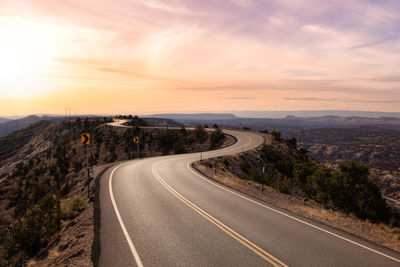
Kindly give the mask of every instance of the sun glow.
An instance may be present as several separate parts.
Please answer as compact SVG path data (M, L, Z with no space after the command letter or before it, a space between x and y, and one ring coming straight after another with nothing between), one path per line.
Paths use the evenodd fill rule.
M51 67L55 52L55 48L52 38L54 30L51 26L19 18L7 17L0 20L0 96L7 98L18 98L30 96L37 94L45 90L46 84L43 74L47 73Z

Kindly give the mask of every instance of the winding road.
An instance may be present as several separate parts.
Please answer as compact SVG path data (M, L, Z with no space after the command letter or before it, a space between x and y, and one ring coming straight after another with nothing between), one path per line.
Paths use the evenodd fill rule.
M190 167L191 163L200 160L200 153L186 154L150 158L129 161L115 166L106 171L100 181L100 245L99 266L400 266L400 254L344 232L288 212L254 199L210 180L199 174ZM201 153L203 159L242 152L256 148L264 143L263 137L255 132L224 130L224 132L236 137L237 141L234 145L218 150Z

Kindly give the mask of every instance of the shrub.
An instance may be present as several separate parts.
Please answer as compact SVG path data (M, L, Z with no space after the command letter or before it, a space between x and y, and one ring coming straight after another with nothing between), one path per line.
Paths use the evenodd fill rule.
M282 139L281 134L282 133L278 131L274 131L271 133L274 139L274 140L279 141L283 140Z
M293 175L294 177L294 184L298 187L302 189L304 191L306 190L307 180L309 176L313 174L313 168L309 165L305 163L299 163L294 165Z
M78 173L82 168L82 163L79 161L75 161L73 164L74 169L75 173Z
M263 183L264 182L262 174L258 168L256 168L252 167L248 169L248 179L259 183Z
M289 177L293 177L293 173L294 163L290 158L279 159L275 164L275 166L280 173L284 175Z
M161 133L158 139L160 147L163 153L164 154L168 154L168 153L174 146L174 145L178 140L176 133L167 129ZM178 149L179 149L179 147L175 147Z
M369 170L366 165L352 161L348 161L340 164L339 169L331 178L330 185L330 197L334 205L347 212L351 212L363 219L369 219L373 221L387 221L389 217L389 210L378 186L368 178L369 174Z
M246 161L241 163L240 162L240 166L241 170L247 174L248 174L249 170L251 167L250 163Z
M187 136L187 131L185 127L186 126L181 126L180 131L183 136Z
M286 142L288 145L294 149L297 149L297 142L296 138L293 137L293 138L286 140Z
M130 126L149 126L147 122L144 120L135 115L133 118L130 114L128 118L130 119L127 124Z
M179 140L175 142L173 146L173 148L176 154L180 154L185 152L185 149L182 141L180 140Z
M204 126L200 125L199 125L197 126L196 127L194 131L195 135L195 137L198 139L200 139L207 135L207 133Z
M78 196L73 196L75 197L64 199L62 199L60 203L61 213L61 218L64 219L71 219L77 216L84 208L86 204L86 202L82 197Z
M210 145L211 149L213 149L217 147L222 141L223 140L225 139L225 135L224 134L220 128L215 128L215 131L211 133L210 140L211 144Z
M40 200L37 205L29 209L23 217L16 222L13 231L14 239L18 246L31 255L35 254L43 247L47 245L52 235L59 229L60 223L60 201L55 195L48 194Z
M306 188L307 188L306 192L308 196L309 197L321 203L327 203L330 199L331 198L329 192L329 182L332 176L332 171L328 168L324 167L320 167L315 170L313 174L307 177L307 184Z

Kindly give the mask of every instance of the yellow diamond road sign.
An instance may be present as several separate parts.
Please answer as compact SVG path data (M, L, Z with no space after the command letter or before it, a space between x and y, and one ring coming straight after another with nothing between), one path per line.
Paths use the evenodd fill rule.
M85 133L81 135L81 143L84 144L90 144L90 135L89 133Z
M136 136L133 138L133 142L137 144L139 143L139 138L140 137Z

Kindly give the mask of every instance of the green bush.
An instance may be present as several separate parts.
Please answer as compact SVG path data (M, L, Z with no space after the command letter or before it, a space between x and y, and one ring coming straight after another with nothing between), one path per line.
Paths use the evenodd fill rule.
M168 129L160 133L158 140L160 147L161 151L162 149L163 154L168 154L171 149L174 148L174 145L177 141L178 143L178 137L176 133ZM175 147L178 148L179 150L179 147Z
M75 161L73 164L74 169L75 173L78 173L82 168L82 163L79 161Z
M293 175L294 177L294 185L303 190L304 191L308 190L307 189L307 178L311 175L312 175L314 170L313 169L311 166L306 163L298 163L294 165Z
M77 216L84 208L86 204L86 202L82 197L78 196L73 196L75 197L64 199L62 199L60 203L61 213L61 218L64 219L71 219Z
M127 124L130 126L149 126L149 124L144 120L135 115L133 118L132 115L129 115L128 118L130 119Z
M279 160L275 163L275 165L276 169L282 174L289 177L293 177L294 162L289 158L284 158Z
M14 239L17 245L31 255L36 254L39 250L47 245L52 235L57 232L60 226L60 200L55 195L48 194L40 200L37 205L29 209L22 218L19 219L15 225L13 231Z
M274 129L271 133L272 137L273 135L274 140L279 141L283 140L282 139L282 137L281 132L277 131Z
M331 197L330 194L330 182L332 175L332 171L328 168L324 167L320 167L315 170L313 174L307 177L307 184L306 188L307 188L306 192L308 196L309 197L316 200L317 202L324 203L328 203Z
M261 171L257 168L252 167L248 169L248 179L259 183L263 183L264 182L263 177Z
M294 149L297 149L297 142L296 138L293 137L293 138L286 140L286 142L288 145Z
M195 137L198 139L202 139L205 135L206 137L207 133L204 126L200 125L196 126L196 127L194 131L195 135Z
M220 145L225 138L225 136L221 129L219 128L215 128L214 132L211 133L210 140L210 145L211 149L213 149Z
M379 188L376 183L372 181L368 178L369 174L369 170L366 165L352 161L348 161L340 164L339 169L331 178L330 185L330 197L334 205L347 212L353 213L357 216L364 219L369 219L373 221L387 221L389 217L389 210Z
M179 140L175 142L173 146L174 151L176 154L180 154L185 152L185 149L182 141L180 140Z

